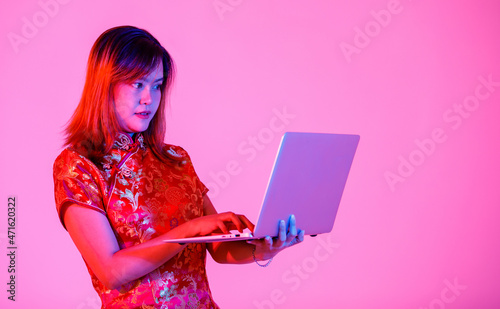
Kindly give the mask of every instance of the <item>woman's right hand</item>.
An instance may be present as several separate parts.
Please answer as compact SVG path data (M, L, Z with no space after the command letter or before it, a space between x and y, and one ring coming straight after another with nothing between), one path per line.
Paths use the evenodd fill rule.
M226 234L233 230L237 230L240 232L247 228L253 232L255 225L243 215L232 213L234 212L226 212L222 213L208 215L204 216L191 220L187 222L191 227L191 231L195 234L192 236L205 236L213 234L219 234L221 233Z

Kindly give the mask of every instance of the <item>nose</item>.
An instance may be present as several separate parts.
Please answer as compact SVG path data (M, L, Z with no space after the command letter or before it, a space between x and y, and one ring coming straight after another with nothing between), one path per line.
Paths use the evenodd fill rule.
M142 92L141 95L140 102L141 104L150 105L152 103L152 99L150 91L151 90L146 87Z

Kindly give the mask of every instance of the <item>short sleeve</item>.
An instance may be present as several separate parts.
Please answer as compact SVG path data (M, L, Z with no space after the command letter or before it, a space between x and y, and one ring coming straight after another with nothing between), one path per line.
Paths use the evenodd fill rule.
M195 178L196 185L197 187L200 191L203 197L204 196L205 196L209 190L198 177L194 168L194 166L189 155L186 150L179 146L169 145L164 145L167 147L169 155L176 157L179 162L181 162L182 165L186 165L186 168L191 171Z
M69 205L75 204L98 211L106 215L103 202L102 181L102 177L93 163L84 157L69 149L65 149L57 158L54 163L53 169L54 189L56 208L61 222L64 228L66 228L63 220L64 212Z

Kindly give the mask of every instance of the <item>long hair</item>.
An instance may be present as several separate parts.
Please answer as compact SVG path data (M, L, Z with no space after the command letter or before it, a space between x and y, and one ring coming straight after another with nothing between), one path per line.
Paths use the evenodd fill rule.
M144 141L159 159L173 159L167 152L163 150L163 143L166 129L165 118L166 99L174 77L174 62L166 50L148 31L130 26L122 26L109 29L100 35L92 47L88 61L86 78L81 99L65 130L66 136L65 145L73 147L76 151L93 161L97 160L110 152L117 134L121 131L114 104L113 91L117 83L133 81L145 76L156 68L162 62L164 81L161 85L161 97L158 109L151 121L146 131L143 132Z

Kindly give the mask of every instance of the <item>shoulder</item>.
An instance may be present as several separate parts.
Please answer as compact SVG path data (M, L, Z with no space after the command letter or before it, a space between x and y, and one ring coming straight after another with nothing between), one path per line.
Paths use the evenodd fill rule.
M58 155L54 162L53 167L54 175L59 174L65 171L81 172L91 174L97 173L99 172L98 168L94 164L94 163L84 156L80 154L71 148L66 148Z
M81 162L85 164L92 164L93 166L93 163L85 157L81 155L77 152L71 148L65 148L57 157L54 162L54 166L58 164L64 163L65 164L76 162Z
M61 162L65 162L69 161L76 160L79 158L77 157L82 157L75 151L70 148L65 148L57 157L55 160L55 163Z
M177 158L182 158L189 157L189 156L186 150L180 146L176 145L168 144L164 144L163 149L170 155Z
M189 162L190 163L191 161L188 153L185 149L180 146L169 144L164 144L163 147L163 152L167 158L174 162L178 164L183 165Z

